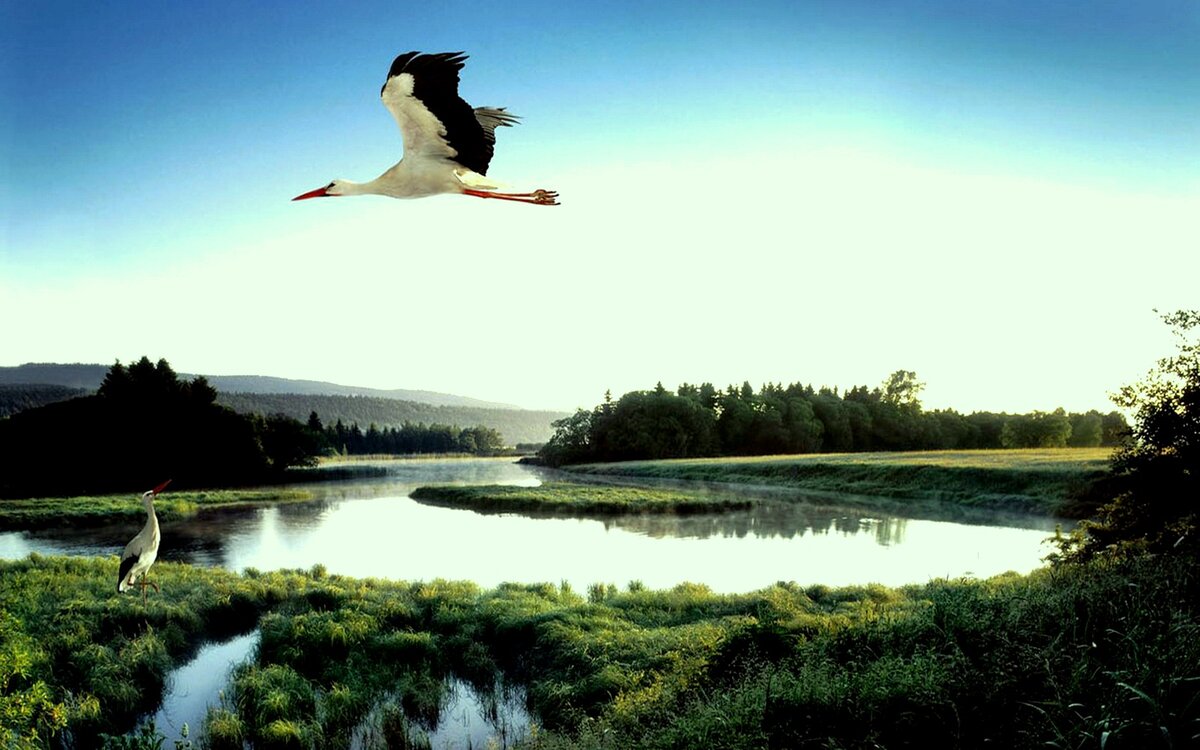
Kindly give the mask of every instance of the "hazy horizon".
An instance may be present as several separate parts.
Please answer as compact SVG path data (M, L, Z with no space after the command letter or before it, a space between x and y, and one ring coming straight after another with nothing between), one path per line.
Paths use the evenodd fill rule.
M906 0L897 3L801 2L482 6L461 2L396 10L392 4L252 6L224 2L146 7L36 3L0 7L0 201L5 215L0 240L0 364L167 359L178 372L281 377L383 389L429 390L536 409L567 411L657 383L877 385L898 368L917 372L927 407L969 411L1113 410L1108 394L1139 378L1173 345L1155 311L1200 307L1195 216L1200 180L1200 10L1191 2L962 3ZM370 180L400 158L402 141L377 95L393 56L408 50L468 52L460 92L474 106L506 106L524 122L500 133L490 175L516 186L557 188L564 205L550 209L447 196L410 202L371 197L292 203L288 199L337 177Z

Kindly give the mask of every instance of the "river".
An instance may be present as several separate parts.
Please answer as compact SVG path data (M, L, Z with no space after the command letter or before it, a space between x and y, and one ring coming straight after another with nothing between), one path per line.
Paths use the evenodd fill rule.
M1051 550L1046 541L1055 528L1055 519L975 513L970 521L904 516L841 505L827 498L797 502L797 493L773 493L776 499L749 510L700 516L648 515L586 519L509 514L489 514L425 505L408 498L414 487L432 483L537 485L545 476L542 470L508 461L456 459L380 462L384 476L309 484L315 500L240 510L215 510L163 525L160 559L238 570L325 567L332 573L406 580L465 579L489 588L505 581L567 583L582 593L592 582L624 585L636 581L650 588L667 588L686 581L704 584L718 592L748 592L782 580L835 586L876 582L891 586L921 582L937 577L988 576L1007 571L1028 572ZM0 532L0 558L20 558L29 554L116 555L141 524L86 528Z

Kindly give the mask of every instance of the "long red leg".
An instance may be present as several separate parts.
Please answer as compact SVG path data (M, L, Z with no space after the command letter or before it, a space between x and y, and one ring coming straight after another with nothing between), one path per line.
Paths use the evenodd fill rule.
M531 193L503 193L468 189L464 189L463 194L484 198L491 198L540 205L560 205L557 200L558 193L554 191L538 190Z
M146 605L146 588L151 587L155 589L156 593L161 593L159 586L155 583L150 581L143 575L139 582L143 595L143 604Z

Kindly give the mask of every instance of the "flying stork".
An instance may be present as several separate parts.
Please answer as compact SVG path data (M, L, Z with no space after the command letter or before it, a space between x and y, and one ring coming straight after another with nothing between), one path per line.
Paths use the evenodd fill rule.
M399 55L393 62L381 91L382 102L398 123L404 143L404 158L377 178L363 184L337 178L325 186L297 196L294 200L348 195L377 194L397 198L417 198L446 193L507 200L538 205L558 205L557 192L541 189L528 193L499 192L503 185L485 176L494 151L496 127L514 125L520 119L500 107L472 107L458 95L459 72L468 56L461 52L426 54L413 51Z
M142 501L148 515L147 521L142 529L125 547L120 561L117 591L121 593L136 585L141 586L144 605L146 600L146 586L153 587L157 593L160 587L146 579L146 574L156 559L160 542L160 530L153 503L154 497L166 488L171 481L169 480L142 494Z

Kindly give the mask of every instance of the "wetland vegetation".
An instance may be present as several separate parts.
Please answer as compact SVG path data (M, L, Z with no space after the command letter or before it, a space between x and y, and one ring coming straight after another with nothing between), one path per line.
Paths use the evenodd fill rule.
M897 506L896 500L941 503L1068 517L1086 516L1098 503L1108 479L1108 465L1112 450L1107 448L1075 449L1070 448L999 451L929 451L898 453L861 453L640 461L562 466L568 473L591 476L683 480L781 487L807 491L857 495L859 503Z
M501 485L463 486L422 486L413 491L410 497L421 502L489 512L510 512L519 511L571 515L665 513L709 513L745 509L751 505L751 501L729 493L704 493L673 489L600 485L555 481L532 487Z
M0 529L8 530L71 526L89 526L128 521L132 524L141 524L146 515L141 503L131 493L118 495L78 496L59 498L0 499ZM155 497L156 514L160 521L167 522L194 515L200 511L219 508L227 509L244 508L274 503L306 501L312 499L312 493L302 490L199 490L175 492L169 491Z
M1005 747L1073 746L1084 737L1110 748L1183 747L1200 731L1200 571L1194 558L1152 557L1100 561L984 580L938 581L900 588L777 585L747 594L720 595L693 584L662 591L596 585L582 593L557 585L505 585L486 591L464 581L397 582L333 577L321 570L243 574L171 563L154 568L163 593L148 600L110 595L116 559L34 558L0 564L0 666L2 742L39 746L65 733L84 748L102 733L127 731L138 714L154 708L168 671L206 639L260 627L261 643L251 662L236 671L224 699L197 733L208 748L340 747L376 707L391 705L395 733L419 734L422 718L436 712L450 675L487 688L499 678L524 687L537 727L524 745L539 748L977 746L990 742Z

